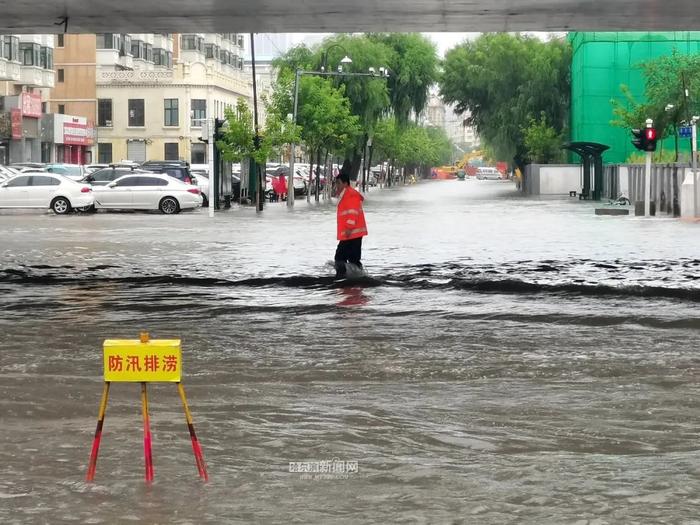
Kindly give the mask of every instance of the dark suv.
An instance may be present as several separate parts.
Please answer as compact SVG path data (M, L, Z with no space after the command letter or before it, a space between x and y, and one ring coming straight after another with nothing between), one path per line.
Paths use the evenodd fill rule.
M168 175L188 184L196 185L196 180L189 170L189 165L182 161L147 161L142 164L140 168L152 172Z

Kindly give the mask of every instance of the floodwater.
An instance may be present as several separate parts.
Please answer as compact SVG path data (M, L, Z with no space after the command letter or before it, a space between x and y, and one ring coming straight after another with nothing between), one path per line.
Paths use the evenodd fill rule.
M365 205L370 235L365 241L363 259L370 277L350 287L334 283L327 263L334 253L335 209L299 201L292 213L282 204L269 205L262 215L239 207L208 218L206 211L169 216L135 213L58 216L36 212L0 212L0 523L473 523L486 524L525 523L700 523L700 226L667 219L594 216L594 204L565 199L530 199L519 196L508 181L433 182L369 192ZM112 384L95 482L84 482L102 388L102 341L106 338L134 338L145 328L156 338L182 338L185 386L211 480L199 481L177 389L168 383L150 386L155 482L144 483L141 410L138 384ZM292 473L298 463L330 473Z

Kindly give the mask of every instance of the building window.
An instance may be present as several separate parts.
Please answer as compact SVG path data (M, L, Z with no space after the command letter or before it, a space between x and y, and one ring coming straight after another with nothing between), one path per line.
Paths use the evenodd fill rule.
M155 65L164 66L168 65L167 61L167 57L166 50L161 48L154 48L153 51L153 60Z
M97 49L106 49L121 50L121 34L103 33L105 34L97 34Z
M135 58L143 58L144 52L144 45L142 41L138 40L132 40L131 49L131 53L134 59Z
M143 127L145 123L144 99L128 99L128 127Z
M218 61L220 54L220 47L213 44L205 44L205 54L207 59L217 59Z
M113 120L112 99L98 99L98 127L113 127Z
M61 114L65 114L65 105L63 104L59 104L58 107L58 113Z
M179 151L178 147L179 147L178 143L164 143L164 160L179 160Z
M164 99L164 126L179 126L179 99Z
M191 111L192 118L191 125L194 127L201 127L202 123L206 118L206 100L202 99L192 99L191 102L192 113Z
M61 48L64 47L64 34L58 34L57 37L57 42L56 46Z
M142 58L147 61L149 62L153 62L153 48L151 44L145 43L144 44L144 53Z
M19 46L22 65L27 66L34 66L41 67L41 48L38 44L30 43L20 43Z
M104 164L108 164L112 163L112 143L98 143L98 163Z
M57 81L61 83L65 81L65 74L64 69L60 68L57 71Z
M191 34L182 35L182 50L194 50L202 52L204 39L195 35Z
M5 36L3 44L4 50L3 56L10 61L18 62L20 61L19 54L19 38L11 36Z
M130 55L132 50L132 39L130 35L126 34L121 34L120 52L120 56Z
M39 49L41 49L41 54L40 59L41 63L41 67L48 70L53 70L53 49L49 47L43 46Z
M193 143L191 147L191 164L207 164L206 155L206 144L200 143Z

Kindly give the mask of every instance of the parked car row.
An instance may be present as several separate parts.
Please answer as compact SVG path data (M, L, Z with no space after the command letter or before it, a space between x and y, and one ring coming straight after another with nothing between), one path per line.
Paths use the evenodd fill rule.
M0 208L48 208L58 215L66 214L74 210L88 212L100 209L157 210L165 214L175 214L184 209L194 209L202 206L202 197L199 188L168 175L141 170L130 170L110 181L101 181L95 185L82 181L76 181L64 175L45 171L32 171L21 173L0 182Z

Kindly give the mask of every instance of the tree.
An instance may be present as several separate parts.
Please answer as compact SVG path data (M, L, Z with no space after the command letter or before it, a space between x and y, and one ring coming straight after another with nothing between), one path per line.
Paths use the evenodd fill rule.
M438 66L439 62L435 45L423 35L412 33L390 33L369 35L370 40L381 43L391 50L388 64L390 71L388 86L391 108L399 124L404 126L412 111L417 117L425 109L429 96L429 89L436 83L438 76Z
M357 137L361 132L358 117L351 114L348 99L344 97L342 89L335 89L329 80L321 77L303 77L300 88L298 122L302 128L301 137L312 157L312 174L313 172L313 155L316 154L316 165L320 164L320 160L323 150L327 152L334 152L340 150L344 153L353 147Z
M461 44L447 53L440 81L440 93L445 103L455 103L458 112L468 114L466 123L475 126L486 148L499 160L513 159L516 165L522 167L527 159L527 149L524 142L524 131L532 119L539 119L543 113L546 121L557 134L564 134L567 128L570 103L570 82L569 71L571 59L571 50L567 41L555 39L545 43L533 37L504 34L485 34L473 41Z
M624 101L611 100L615 117L610 124L628 129L644 127L647 117L652 119L661 139L674 135L675 143L675 161L678 161L678 126L684 121L688 122L693 115L697 115L700 109L700 55L684 55L675 51L670 55L664 56L639 64L645 80L644 102L639 102L632 94L628 86L622 84L621 89ZM688 96L684 93L687 88Z
M535 163L544 164L558 162L563 162L565 156L562 147L564 141L562 135L555 130L547 121L545 115L542 113L539 120L531 119L529 124L523 131L524 144L527 154L527 161Z
M240 162L246 158L253 158L259 165L264 165L272 153L287 144L298 140L299 134L298 127L293 126L279 115L274 108L269 106L265 128L260 134L260 142L257 148L255 142L255 133L252 113L244 99L240 98L235 109L226 108L225 117L228 122L228 127L222 131L222 137L216 144L225 159L234 162Z

